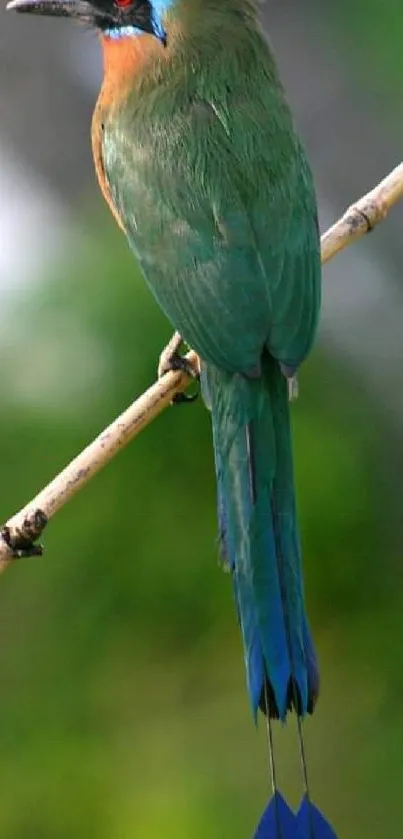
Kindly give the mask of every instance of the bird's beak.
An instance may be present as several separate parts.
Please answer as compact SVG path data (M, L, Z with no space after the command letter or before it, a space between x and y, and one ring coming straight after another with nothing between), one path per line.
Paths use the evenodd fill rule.
M90 3L85 0L11 0L6 4L6 9L21 12L33 13L50 16L60 16L86 19L91 9Z

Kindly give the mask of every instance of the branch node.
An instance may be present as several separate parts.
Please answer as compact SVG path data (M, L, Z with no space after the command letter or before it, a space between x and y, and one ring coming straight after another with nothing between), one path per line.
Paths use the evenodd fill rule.
M375 226L379 222L377 218L373 217L372 213L368 211L370 208L361 208L357 206L355 209L356 213L360 215L364 221L367 227L367 232L369 233L373 231Z
M0 532L1 539L5 542L10 552L13 559L30 557L42 555L44 549L42 545L36 545L35 542L41 535L48 521L47 517L41 509L36 509L31 514L27 515L20 526L16 526L4 525Z

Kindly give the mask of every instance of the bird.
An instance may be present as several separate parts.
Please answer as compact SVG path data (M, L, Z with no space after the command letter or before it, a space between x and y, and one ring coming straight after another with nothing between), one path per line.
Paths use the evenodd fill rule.
M271 45L263 32L257 6L252 0L10 0L7 9L73 18L98 30L103 54L104 76L92 123L92 145L95 168L101 191L135 255L146 282L176 332L160 359L159 374L175 368L197 375L180 349L183 343L193 348L200 359L198 374L202 395L211 416L217 491L220 551L223 563L230 572L243 647L247 689L255 723L260 713L266 718L272 793L254 835L256 839L337 839L333 828L311 799L301 722L314 711L319 691L318 663L306 612L294 476L289 395L294 390L298 371L314 345L321 306L321 261L317 202L312 172L290 110ZM286 722L291 711L296 714L304 792L299 810L293 811L278 789L273 752L272 721Z

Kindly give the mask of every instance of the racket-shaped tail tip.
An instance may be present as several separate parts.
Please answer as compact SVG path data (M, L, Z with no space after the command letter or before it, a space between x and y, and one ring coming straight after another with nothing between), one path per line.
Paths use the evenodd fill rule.
M272 798L269 802L263 814L253 838L254 839L303 839L299 829L296 817L280 793L276 791Z
M337 835L329 823L315 805L304 795L300 807L296 816L296 821L298 825L300 839L337 839Z

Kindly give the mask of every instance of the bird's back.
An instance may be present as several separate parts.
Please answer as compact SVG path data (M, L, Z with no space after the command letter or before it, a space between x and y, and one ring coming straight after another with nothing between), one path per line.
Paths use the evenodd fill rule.
M246 372L257 368L264 345L283 362L297 365L309 351L314 336L320 300L320 264L315 195L305 155L297 137L270 51L249 6L236 0L229 0L214 11L221 21L205 14L204 20L181 24L188 32L178 31L164 51L151 49L119 99L115 96L113 108L103 108L102 161L110 196L151 289L170 320L204 360L226 369Z

